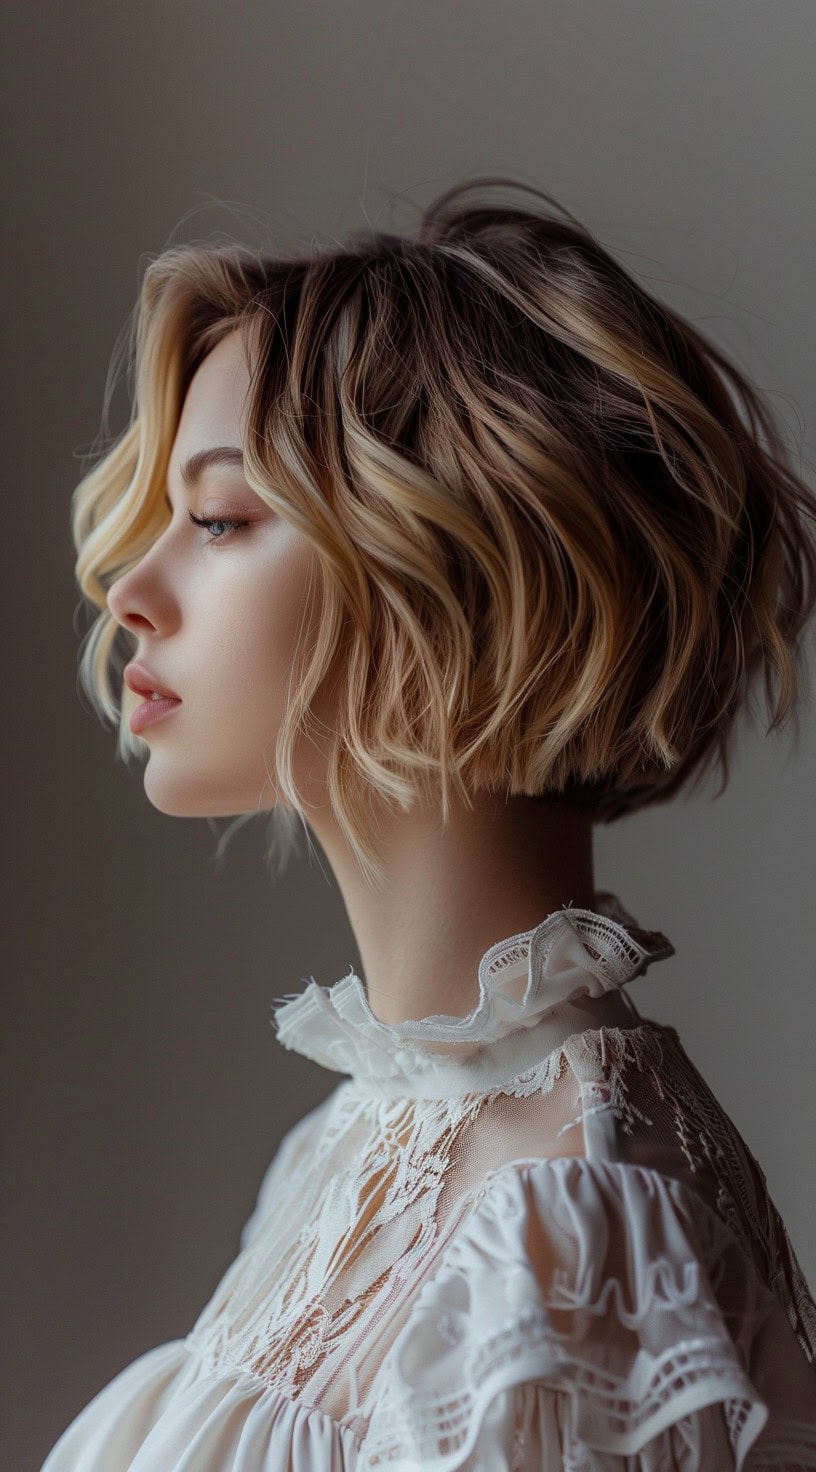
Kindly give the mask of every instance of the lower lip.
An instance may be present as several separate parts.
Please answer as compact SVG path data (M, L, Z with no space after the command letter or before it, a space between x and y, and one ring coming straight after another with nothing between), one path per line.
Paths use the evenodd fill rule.
M137 707L133 712L130 719L130 729L133 734L138 734L146 727L164 718L181 705L181 699L163 698L158 700L147 699Z

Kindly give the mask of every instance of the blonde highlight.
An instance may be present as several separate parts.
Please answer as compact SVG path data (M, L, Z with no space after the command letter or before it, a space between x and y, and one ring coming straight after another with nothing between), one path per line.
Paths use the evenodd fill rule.
M169 455L187 387L200 362L228 331L244 331L252 367L244 462L252 488L313 543L321 568L323 608L316 640L276 738L274 777L284 804L272 813L278 837L309 815L294 781L293 750L311 726L310 705L328 670L340 663L338 721L329 736L328 793L333 812L371 883L384 880L372 835L377 805L441 800L442 811L482 790L570 802L603 824L670 798L720 764L725 788L736 717L761 674L774 730L794 711L803 686L802 635L816 600L815 498L792 468L781 432L758 389L696 328L647 292L578 221L542 191L519 185L560 212L474 201L469 195L507 180L482 179L446 191L425 210L414 235L367 231L288 257L240 246L176 245L149 262L143 280L131 339L135 374L131 423L74 490L72 519L78 586L98 614L83 650L79 676L98 713L118 727L119 753L127 759L141 749L120 720L118 628L107 608L106 588L140 559L166 523L165 489Z

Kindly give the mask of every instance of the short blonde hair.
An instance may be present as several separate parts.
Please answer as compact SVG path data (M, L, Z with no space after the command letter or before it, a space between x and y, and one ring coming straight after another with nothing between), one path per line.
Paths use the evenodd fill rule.
M784 721L799 694L802 631L816 599L815 499L790 466L780 432L754 386L700 331L652 296L551 195L504 179L481 178L445 191L423 212L414 235L368 230L292 255L202 243L170 246L146 265L130 338L133 403L130 424L76 487L71 508L78 586L98 612L82 654L80 679L100 717L118 723L120 756L144 752L121 721L120 694L114 690L122 632L107 609L106 588L140 559L167 523L166 474L185 393L202 359L228 331L244 329L251 366L245 461L251 488L315 545L325 596L318 640L277 735L275 777L292 815L279 808L281 827L306 813L292 776L292 744L309 723L309 703L338 652L343 653L339 713L329 752L328 793L336 817L371 882L383 876L371 838L372 798L408 807L440 792L444 822L452 786L465 802L479 790L570 802L602 824L670 798L719 761L725 789L734 721L760 671L769 703L773 673L780 683L770 730ZM508 185L537 199L514 205L480 201L473 192Z

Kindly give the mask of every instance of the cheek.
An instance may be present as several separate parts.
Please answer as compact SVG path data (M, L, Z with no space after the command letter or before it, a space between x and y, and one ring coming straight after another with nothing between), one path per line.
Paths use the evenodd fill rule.
M274 764L274 744L295 682L316 636L321 604L319 571L298 537L299 546L289 547L287 557L269 556L262 566L244 563L207 582L186 605L184 629L188 696L172 728L168 722L164 741L158 726L145 776L145 790L156 807L165 812L192 815L226 816L268 805L273 799L270 771ZM294 754L298 781L323 783L322 758L310 748ZM314 712L332 728L331 710L322 708L319 691Z
M208 642L214 672L213 695L220 695L252 730L281 712L292 682L303 667L304 657L313 644L319 607L318 582L313 570L310 574L313 554L300 549L288 556L274 559L268 567L254 570L240 580L232 598L220 603L220 617L211 619Z

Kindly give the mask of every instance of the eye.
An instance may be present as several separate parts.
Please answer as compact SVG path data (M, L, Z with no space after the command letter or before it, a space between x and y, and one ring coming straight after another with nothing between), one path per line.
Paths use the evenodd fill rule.
M194 524L210 531L209 541L214 542L223 540L248 525L248 521L235 520L224 518L200 518L190 511L188 511L189 518ZM225 527L230 530L216 535L210 528L215 527Z

